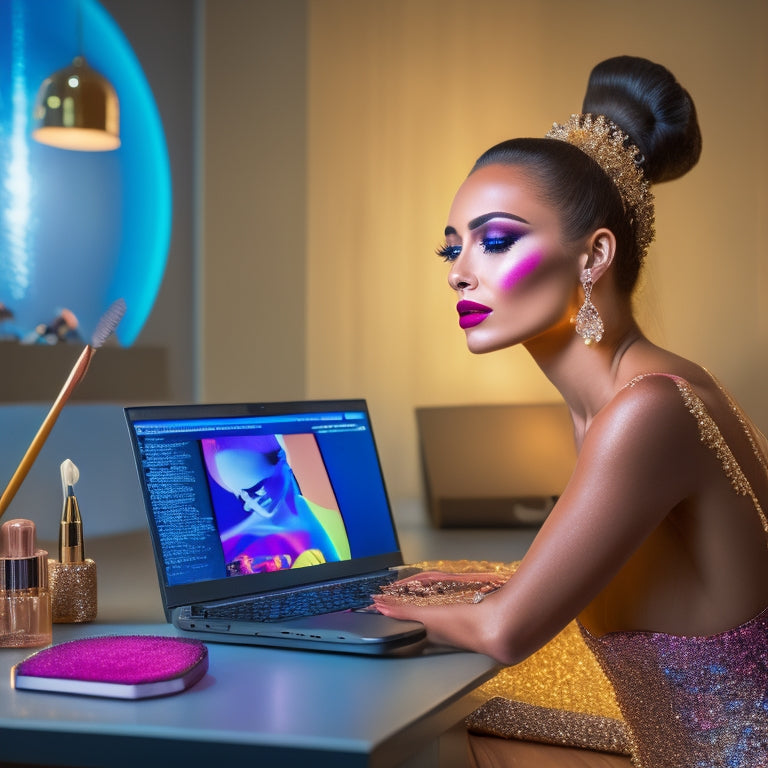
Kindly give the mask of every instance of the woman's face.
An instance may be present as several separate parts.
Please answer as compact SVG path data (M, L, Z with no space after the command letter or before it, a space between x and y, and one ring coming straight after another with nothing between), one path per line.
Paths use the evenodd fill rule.
M457 192L449 214L445 245L439 252L451 265L448 281L458 297L457 309L460 327L465 331L469 349L476 353L489 352L533 339L553 328L570 329L570 319L575 312L581 267L578 244L563 244L558 212L540 199L529 172L519 166L489 165L471 174Z
M246 449L228 448L217 453L215 457L216 468L223 486L240 498L245 511L256 513L263 518L270 518L274 516L291 488L291 473L284 453L276 442L275 450L268 453Z

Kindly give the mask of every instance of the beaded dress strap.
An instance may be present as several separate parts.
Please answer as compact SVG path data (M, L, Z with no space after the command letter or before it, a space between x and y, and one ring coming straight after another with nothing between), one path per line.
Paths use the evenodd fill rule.
M645 378L652 376L663 376L674 381L688 410L698 423L700 441L706 446L714 451L721 464L726 475L735 491L740 495L750 497L759 516L764 530L768 536L768 519L750 483L715 422L707 410L705 404L686 380L673 374L661 373L648 373L639 375L628 382L625 386L631 388ZM730 407L736 415L749 441L753 451L761 466L766 470L766 458L759 449L747 421L732 399L719 383L712 377L721 392L725 395Z
M768 472L768 459L765 454L758 446L755 437L755 431L759 432L755 426L751 424L729 393L712 373L704 369L713 381L728 402L729 406L739 422L752 448L753 452L764 471Z

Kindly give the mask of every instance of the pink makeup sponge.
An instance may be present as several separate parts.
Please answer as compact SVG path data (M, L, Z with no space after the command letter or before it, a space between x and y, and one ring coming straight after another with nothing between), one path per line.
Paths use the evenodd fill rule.
M198 640L157 636L117 635L85 638L55 645L38 652L16 665L12 670L12 685L17 689L134 699L162 696L180 692L192 686L204 676L208 668L208 652L206 646Z

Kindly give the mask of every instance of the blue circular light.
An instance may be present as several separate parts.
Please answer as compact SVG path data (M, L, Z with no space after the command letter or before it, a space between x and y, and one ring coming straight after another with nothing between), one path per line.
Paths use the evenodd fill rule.
M172 196L169 161L163 128L153 95L133 50L116 23L96 0L58 0L42 4L28 0L0 0L0 302L13 312L16 332L23 335L54 319L65 308L77 315L80 335L88 341L100 317L115 298L125 298L127 310L115 334L123 347L133 344L149 316L163 278L171 236ZM79 152L40 145L31 138L33 104L40 85L49 74L68 65L79 53L115 86L120 103L121 148L110 152ZM81 30L78 34L78 8L81 15Z

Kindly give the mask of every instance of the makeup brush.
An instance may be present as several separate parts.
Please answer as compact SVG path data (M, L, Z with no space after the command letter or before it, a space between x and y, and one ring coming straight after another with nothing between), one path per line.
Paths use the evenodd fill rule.
M122 298L113 302L98 322L89 344L84 348L52 406L2 495L0 499L0 518L4 514L40 452L62 409L76 387L84 377L94 352L104 344L114 331L125 313L126 307L125 302Z

